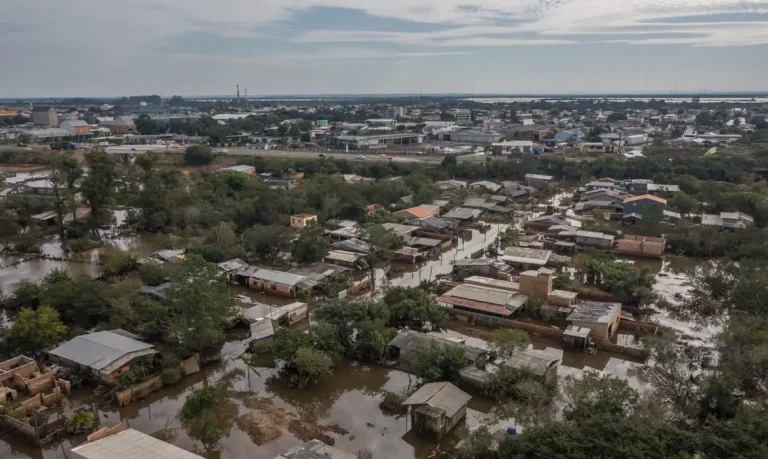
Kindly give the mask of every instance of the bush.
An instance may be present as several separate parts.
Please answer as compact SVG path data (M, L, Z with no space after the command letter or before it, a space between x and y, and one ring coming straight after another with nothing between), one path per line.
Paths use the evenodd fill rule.
M214 156L213 152L210 146L202 145L194 145L187 147L185 152L184 159L185 164L190 165L202 165L209 164L213 160Z
M386 391L382 400L379 405L382 412L386 414L405 414L408 408L401 405L407 398L406 394L394 392Z
M163 265L154 263L148 263L144 264L141 264L138 269L139 278L145 285L152 286L156 286L166 282L167 276L166 268Z
M118 276L122 276L139 268L138 259L133 254L117 250L110 250L103 253L101 257L105 267L104 272L105 276L109 277Z
M67 433L72 434L81 434L91 432L96 422L94 414L88 411L81 411L74 414L69 418L67 419L66 428Z
M162 378L163 385L173 385L181 379L181 372L180 368L176 367L169 367L164 369L161 375L161 380Z
M134 382L136 378L135 374L130 370L119 373L117 377L117 380L120 386L123 387L128 386Z

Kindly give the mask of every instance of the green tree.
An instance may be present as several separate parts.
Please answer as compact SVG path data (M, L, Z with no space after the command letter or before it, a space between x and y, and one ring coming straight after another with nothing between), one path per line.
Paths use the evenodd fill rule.
M21 309L15 323L8 333L7 338L11 347L15 349L18 353L35 355L39 355L45 350L49 349L64 339L67 333L67 327L63 324L57 311L48 306L42 306L36 310L28 308Z
M387 290L382 300L389 310L388 326L399 329L407 327L416 330L428 329L428 331L441 330L445 328L445 321L446 317L443 309L439 307L431 296L424 289L395 287Z
M222 343L225 337L225 332L234 319L236 310L235 300L227 292L226 286L216 265L205 261L200 256L188 254L182 263L176 265L170 277L171 285L168 291L168 303L171 309L171 314L166 341L194 352L198 352Z
M313 383L332 374L333 361L326 353L312 348L302 347L297 350L293 360L293 364L298 374L298 387L303 388L309 383Z
M297 240L295 241L291 251L291 254L294 260L299 263L311 263L321 261L326 257L330 249L330 243L325 236L322 226L313 223L302 229Z
M593 371L585 371L579 379L570 375L565 378L562 390L564 397L564 417L570 421L583 421L593 416L597 416L602 414L611 416L626 417L633 413L639 400L639 394L629 386L626 380L610 375L602 375Z
M89 169L88 175L83 179L80 190L84 200L88 203L91 209L90 221L92 222L92 227L95 231L99 224L108 221L111 217L108 207L114 199L115 187L117 176L116 164L112 157L103 150L97 149L89 152L85 154L85 161Z
M274 263L278 258L281 252L287 251L290 247L290 233L286 232L283 227L273 226L266 226L260 224L251 226L246 232L243 237L243 242L249 255L249 259L261 261L268 263Z
M505 358L525 349L530 345L530 338L527 332L521 330L507 329L499 329L492 332L490 339L490 343L493 350L500 356Z
M351 356L356 353L358 344L358 335L361 325L366 322L387 323L389 316L389 312L383 303L362 300L343 299L327 301L319 308L314 311L314 319L331 325L336 332L338 341L342 345L346 355Z
M207 455L215 454L217 445L224 433L220 426L217 414L220 405L225 402L226 396L221 389L214 386L204 386L203 388L196 390L186 398L178 416L182 424L188 431L191 437L201 442Z
M457 381L459 376L459 370L469 364L469 361L465 355L463 349L459 346L455 346L433 342L427 343L420 343L411 350L410 363L413 373L428 382L447 380Z
M441 163L441 167L444 169L448 169L448 168L457 166L458 162L457 157L454 155L447 154L444 158Z
M675 193L669 201L669 205L674 208L678 210L682 215L687 215L694 211L698 205L698 201L693 197L682 191L678 191L680 192Z
M152 170L159 160L160 156L156 153L152 151L147 151L135 157L134 163L144 171L148 171Z
M49 180L52 186L54 197L54 208L56 213L60 239L64 250L67 250L67 241L64 222L64 216L74 211L76 207L77 185L84 172L74 157L70 155L58 154L51 159L51 173Z
M203 165L211 163L213 161L214 155L210 146L204 145L191 145L185 149L184 161L186 165Z

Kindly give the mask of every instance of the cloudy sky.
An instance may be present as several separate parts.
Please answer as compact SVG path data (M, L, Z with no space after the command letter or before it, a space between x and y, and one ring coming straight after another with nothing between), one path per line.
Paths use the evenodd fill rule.
M234 0L1 0L0 5L0 97L73 96L112 96L150 93L192 95L234 93L236 83L253 95L375 93L504 93L509 94L653 92L768 90L768 0Z

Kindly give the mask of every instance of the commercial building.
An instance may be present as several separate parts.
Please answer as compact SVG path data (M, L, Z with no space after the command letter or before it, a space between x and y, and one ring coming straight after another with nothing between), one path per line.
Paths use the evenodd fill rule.
M64 129L70 132L74 135L78 136L91 135L90 125L84 121L80 120L65 120L60 123L60 128Z
M494 143L492 144L491 149L493 155L509 155L515 153L520 153L529 154L534 152L534 142L527 140L515 140L513 141L506 141Z
M59 127L59 118L57 113L54 107L48 106L35 106L32 111L32 121L35 126L40 126Z
M446 382L427 383L402 403L403 406L411 407L412 426L415 431L433 441L438 442L454 428L466 415L466 409L471 396L450 383Z
M492 144L498 142L503 139L504 135L497 132L491 131L467 130L459 131L448 134L450 141L454 142L478 144Z
M364 136L342 135L333 138L332 142L341 147L347 147L354 150L381 149L391 146L415 144L419 144L423 143L424 138L423 134L404 132L406 133L372 135Z
M473 120L472 111L468 109L456 109L451 112L454 114L457 123L466 124L470 124Z

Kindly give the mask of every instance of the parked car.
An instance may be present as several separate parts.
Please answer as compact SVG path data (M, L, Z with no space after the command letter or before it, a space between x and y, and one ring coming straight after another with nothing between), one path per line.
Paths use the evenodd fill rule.
M220 149L218 151L219 154L228 154L229 152L229 150L224 148Z
M361 160L365 160L366 158L366 157L362 155L358 155L357 157L356 155L356 159Z
M326 158L327 156L328 155L324 153L320 153L319 156L321 158Z

